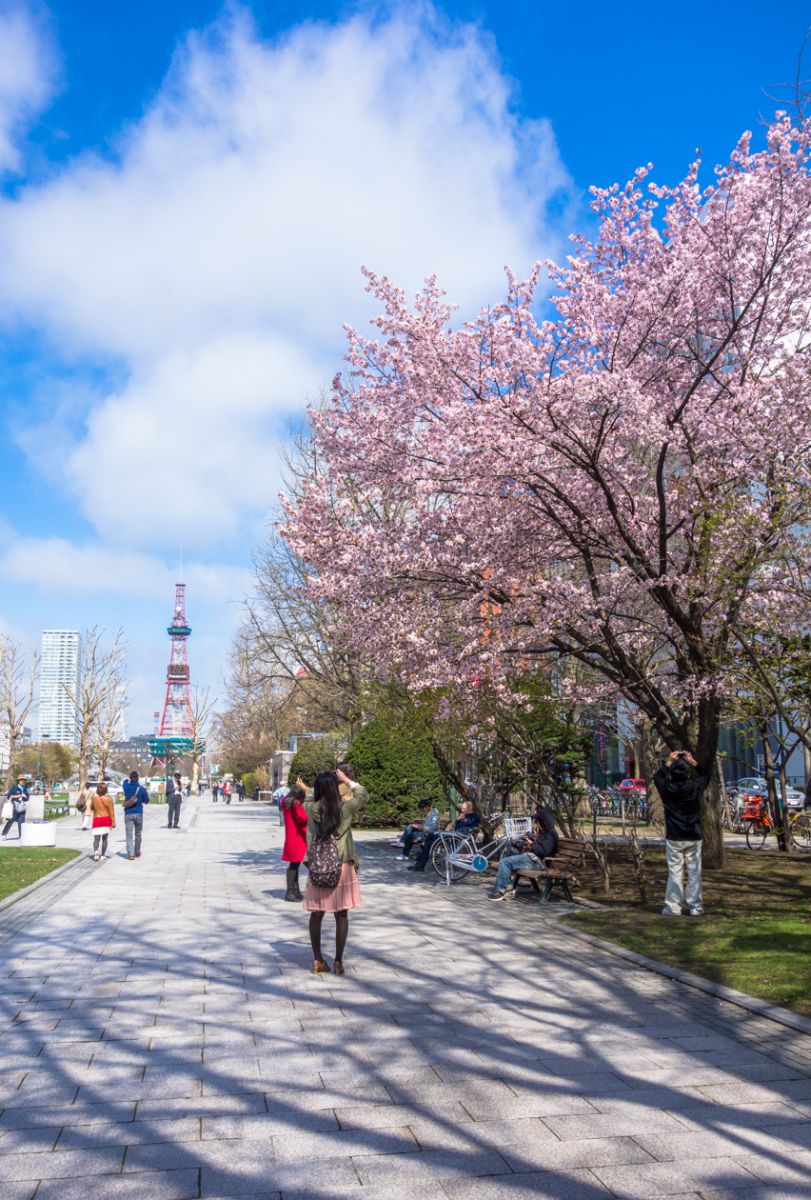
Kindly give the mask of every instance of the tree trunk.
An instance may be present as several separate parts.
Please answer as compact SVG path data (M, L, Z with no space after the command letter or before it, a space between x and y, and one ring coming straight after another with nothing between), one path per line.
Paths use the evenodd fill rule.
M703 864L709 869L723 868L725 861L725 851L721 818L721 789L717 759L718 742L720 727L720 700L712 695L699 701L696 726L695 747L690 747L698 764L699 770L709 775L710 783L703 793L701 805L701 816L703 841L702 854Z

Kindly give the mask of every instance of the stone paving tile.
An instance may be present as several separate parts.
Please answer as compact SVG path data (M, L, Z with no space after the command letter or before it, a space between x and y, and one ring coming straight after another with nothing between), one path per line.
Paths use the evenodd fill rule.
M29 1182L6 1183L0 1182L0 1200L32 1200L37 1185Z
M0 1131L11 1128L33 1128L91 1123L119 1122L133 1120L135 1113L135 1103L110 1105L100 1102L95 1104L72 1105L13 1108L6 1108L0 1116Z
M107 1175L43 1182L36 1193L38 1200L87 1200L90 1194L102 1200L195 1200L199 1195L199 1170L191 1169L140 1173L127 1176L111 1176Z
M758 1179L770 1183L804 1184L809 1194L811 1194L811 1151L803 1149L788 1154L777 1147L771 1155L767 1153L758 1155L736 1154L736 1160Z
M156 1143L199 1140L201 1121L195 1117L180 1120L170 1119L99 1124L88 1124L81 1122L74 1126L62 1129L57 1148L60 1152L69 1149L92 1148L110 1146L127 1146Z
M14 1153L0 1155L0 1180L11 1181L34 1179L71 1178L78 1176L93 1176L114 1172L120 1169L123 1158L123 1148L85 1150L48 1153Z
M450 1200L517 1200L524 1197L531 1197L535 1200L608 1200L612 1193L588 1170L573 1170L563 1175L553 1172L537 1172L500 1178L458 1179L442 1181L445 1191Z
M265 1197L269 1191L279 1191L284 1197L289 1192L303 1192L329 1200L343 1188L358 1188L358 1175L350 1159L315 1160L290 1163L268 1163L263 1143L256 1144L248 1143L236 1162L233 1149L222 1143L217 1148L217 1157L212 1154L201 1170L201 1196L206 1200L212 1197L254 1196ZM358 1200L364 1200L363 1194L359 1191Z
M500 1152L512 1171L519 1174L529 1172L554 1170L568 1173L572 1169L582 1169L613 1165L622 1165L652 1162L652 1156L635 1139L620 1136L605 1138L590 1138L580 1141L540 1141L536 1143L521 1142L515 1145L505 1144L501 1146Z
M738 1160L718 1157L677 1162L658 1162L645 1165L596 1167L593 1172L617 1197L632 1200L650 1200L654 1197L677 1194L684 1191L697 1190L701 1192L708 1188L725 1188L732 1191L739 1187L752 1186L754 1176Z

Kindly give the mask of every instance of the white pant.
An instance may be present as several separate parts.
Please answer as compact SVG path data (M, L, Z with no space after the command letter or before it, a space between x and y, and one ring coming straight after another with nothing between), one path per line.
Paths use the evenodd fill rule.
M703 913L701 866L702 842L697 840L666 840L665 844L668 869L668 878L665 894L665 907L675 914L681 914L685 899L691 913ZM683 883L685 866L687 873L686 895Z

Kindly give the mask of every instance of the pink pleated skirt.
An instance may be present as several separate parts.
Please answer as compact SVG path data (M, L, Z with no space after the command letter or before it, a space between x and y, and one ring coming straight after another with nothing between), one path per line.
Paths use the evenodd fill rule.
M334 889L330 889L315 887L308 877L306 881L302 906L305 911L336 912L359 907L362 902L356 869L353 863L342 864L340 881Z

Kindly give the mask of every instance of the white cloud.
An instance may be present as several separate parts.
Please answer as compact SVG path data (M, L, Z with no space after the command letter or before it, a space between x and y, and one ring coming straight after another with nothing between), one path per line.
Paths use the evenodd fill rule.
M144 117L122 133L113 158L89 154L67 165L59 176L0 205L0 320L23 320L47 332L65 356L123 361L130 381L95 407L80 443L65 456L67 476L87 516L105 538L119 537L125 545L174 546L230 537L266 510L275 491L279 414L300 408L337 367L343 321L359 322L368 310L358 269L365 263L415 290L425 275L436 272L454 299L469 308L502 293L505 262L521 271L555 247L545 205L567 181L548 123L519 122L511 112L509 90L489 39L474 27L452 25L426 7L379 22L360 16L335 26L304 24L274 43L260 41L245 14L238 12L181 45L163 87ZM113 481L97 478L97 466L115 468Z
M11 6L4 12L0 11L0 171L14 171L19 169L21 161L17 140L25 125L44 105L53 92L54 61L50 46L29 12L19 6Z
M58 537L15 537L0 550L0 580L47 593L125 597L129 599L165 599L168 614L171 604L177 572L155 556L96 544L79 545ZM183 576L191 594L204 595L206 604L239 603L252 583L251 572L234 567L192 562L184 565Z

